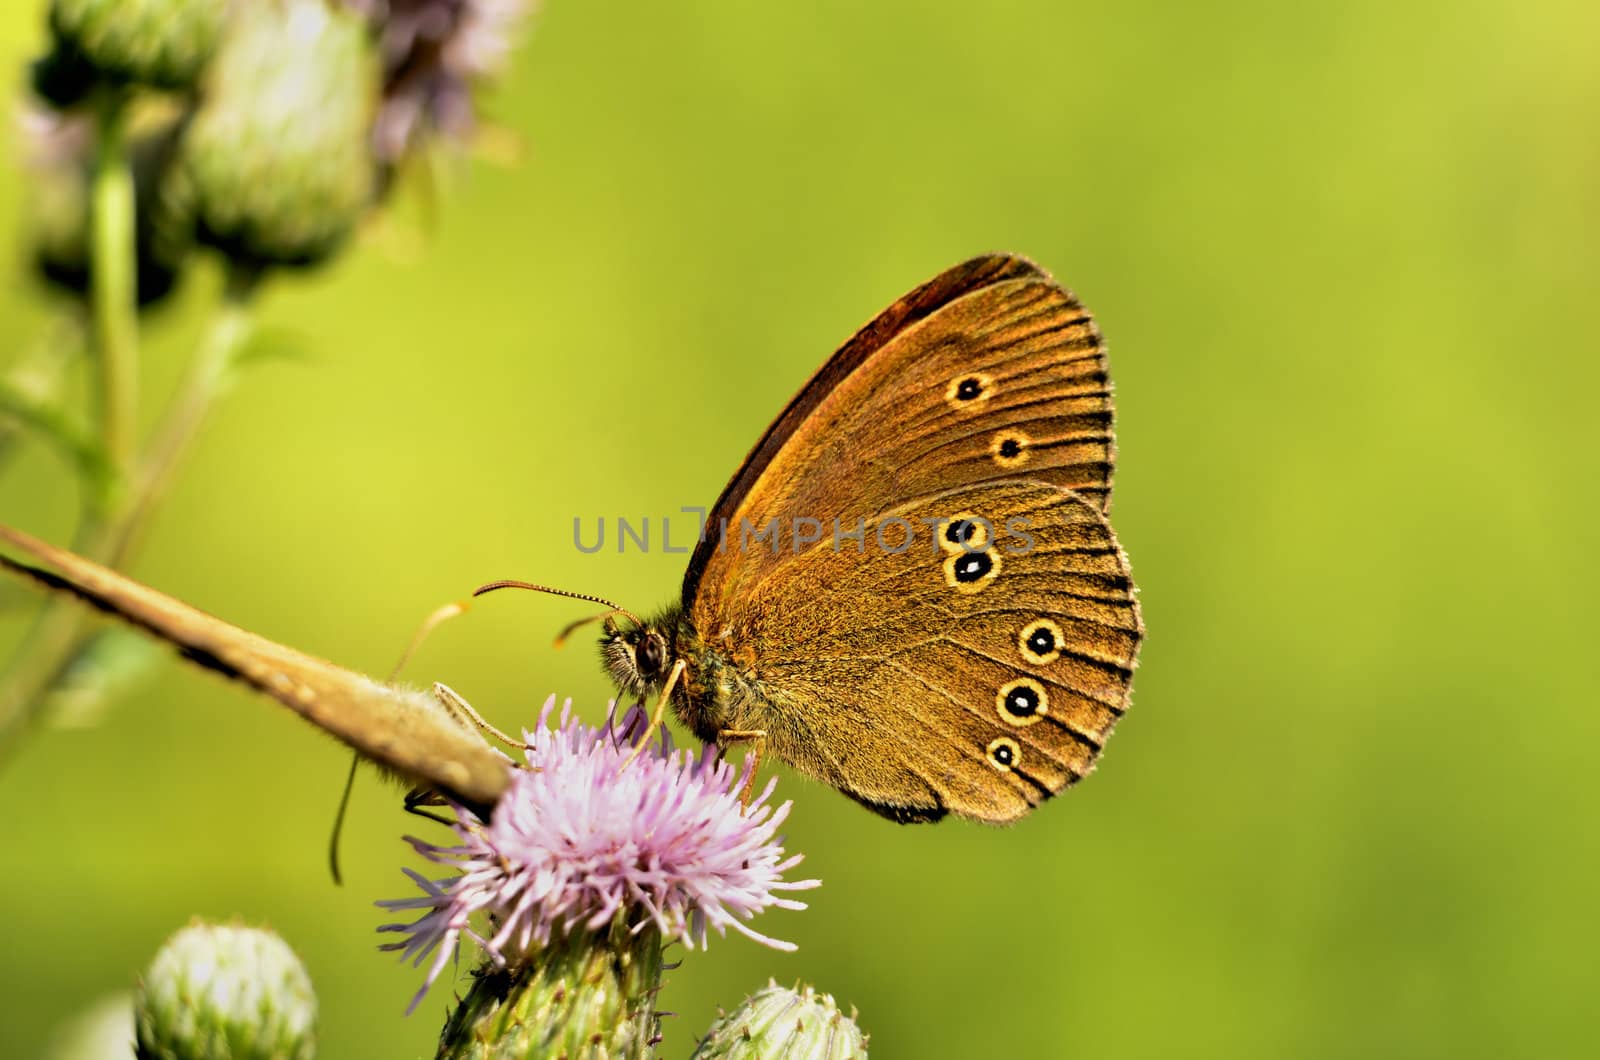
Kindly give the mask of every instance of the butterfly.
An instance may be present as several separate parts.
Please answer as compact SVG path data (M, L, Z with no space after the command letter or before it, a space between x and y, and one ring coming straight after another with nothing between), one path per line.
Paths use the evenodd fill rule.
M959 264L909 292L860 329L811 378L762 436L711 509L684 578L680 601L647 621L619 608L603 617L602 660L623 694L656 697L702 740L728 746L743 740L896 822L934 821L948 814L995 823L1012 822L1089 773L1128 701L1143 625L1129 566L1107 519L1114 461L1113 407L1104 344L1090 313L1046 272L1020 256L987 255Z
M1013 821L1089 772L1128 701L1143 626L1128 563L1107 520L1114 456L1112 404L1102 336L1078 300L1025 258L991 254L954 267L908 293L862 328L813 376L762 437L713 507L687 570L680 601L647 622L617 607L604 617L601 657L620 690L668 705L700 739L726 746L743 740L897 822L932 821L949 814L997 823ZM430 696L395 689L239 629L119 574L2 526L0 542L41 567L0 555L0 565L112 613L177 646L188 660L257 688L401 775L486 813L507 784L507 763L474 738L483 722L442 685Z
M126 621L153 638L171 645L191 664L243 684L275 700L342 741L384 771L424 791L441 792L485 819L509 784L507 761L478 735L488 726L450 688L436 683L430 693L381 682L231 624L92 561L0 523L0 568Z

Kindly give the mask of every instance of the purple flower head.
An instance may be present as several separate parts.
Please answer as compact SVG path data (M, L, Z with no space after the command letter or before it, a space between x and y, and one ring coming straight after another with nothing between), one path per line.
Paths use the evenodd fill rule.
M16 129L22 158L25 164L36 171L45 172L86 165L93 147L94 125L92 115L82 111L61 111L25 99L16 109Z
M458 140L466 138L476 124L472 94L475 84L498 73L504 65L521 23L533 5L533 0L343 0L347 6L369 17L375 25L384 68L383 98L374 129L374 147L381 160L394 163L432 129Z
M424 895L377 903L390 910L426 910L416 922L379 927L409 936L382 948L400 950L417 965L438 949L423 986L410 1005L414 1009L455 951L462 935L470 937L499 965L514 964L550 942L553 936L603 929L621 914L636 932L653 924L665 938L704 948L711 928L724 935L728 926L775 949L792 950L794 945L759 934L745 922L771 906L800 910L805 904L779 894L818 886L819 880L785 881L782 875L801 861L801 855L786 856L776 833L792 804L770 805L775 778L743 809L738 795L747 773L720 759L712 746L698 754L672 748L667 735L627 762L647 722L637 706L617 725L611 715L598 730L584 725L564 706L554 729L547 724L556 702L553 695L545 704L536 729L525 732L527 769L518 769L487 824L456 806L458 846L441 847L410 837L406 840L427 859L459 866L461 875L437 881L405 869ZM480 910L488 915L488 933L480 934L468 921Z

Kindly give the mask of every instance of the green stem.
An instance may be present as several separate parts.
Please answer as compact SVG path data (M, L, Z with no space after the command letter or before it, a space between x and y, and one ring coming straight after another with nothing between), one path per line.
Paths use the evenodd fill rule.
M235 359L249 339L253 328L253 302L262 274L252 267L232 267L218 308L192 359L187 375L148 448L128 495L117 514L118 529L104 557L92 556L113 566L120 565L129 553L153 510L164 496L179 466L215 403L230 387Z
M72 461L85 488L101 488L109 472L100 448L67 414L53 395L41 396L22 388L9 379L0 379L0 458L1 462L10 454L12 443L26 431L50 440Z
M138 469L113 506L100 517L90 516L81 527L73 548L82 555L109 566L119 567L130 553L211 408L229 386L232 363L250 335L251 306L260 274L237 270L232 273L215 316L193 358L189 372ZM0 682L0 762L9 756L38 714L49 693L90 639L90 612L77 601L59 597L46 605L35 625L18 648Z
M97 446L61 409L62 394L70 365L84 349L83 323L78 312L64 314L48 328L45 335L22 354L0 382L0 472L4 469L30 431L42 432L62 446L81 466L87 460L95 469L104 465ZM91 459L87 451L91 448L96 450ZM89 471L92 467L80 466L80 470Z
M132 466L137 444L138 388L138 337L135 190L126 147L127 105L122 91L107 88L100 97L96 152L91 189L91 314L97 373L98 414L102 445L116 484L109 489L91 492L94 510L104 511Z

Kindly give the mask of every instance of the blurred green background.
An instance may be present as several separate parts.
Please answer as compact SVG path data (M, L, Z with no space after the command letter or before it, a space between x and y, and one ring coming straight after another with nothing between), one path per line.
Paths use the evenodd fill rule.
M270 289L263 324L299 335L308 357L260 365L220 410L132 566L138 577L242 625L348 665L384 673L425 613L491 577L536 578L651 609L677 592L683 556L577 552L572 518L657 516L713 500L758 433L837 341L905 289L971 253L1006 248L1035 257L1093 306L1111 343L1122 444L1115 522L1134 563L1150 630L1131 712L1094 779L1014 828L892 826L817 785L785 776L790 843L825 882L806 913L770 913L757 927L801 946L786 956L734 937L685 958L668 985L665 1057L683 1057L714 1013L769 977L807 979L860 1008L877 1056L1562 1056L1593 1040L1597 929L1595 620L1596 239L1600 217L1600 8L1585 2L1342 5L1101 3L633 4L549 0L490 112L528 145L516 166L477 165L453 188L422 257L409 262L371 240L329 270ZM430 1055L450 988L401 1017L420 974L375 951L376 899L408 894L398 795L366 776L355 795L342 889L328 882L322 853L346 755L278 707L173 663L92 730L42 732L0 775L7 820L1 854L0 1056L35 1056L58 1023L133 978L165 937L193 913L271 923L301 951L320 990L325 1057ZM561 601L504 595L437 633L407 670L414 680L444 679L502 726L528 721L551 690L599 719L609 690L587 645L552 651L554 629L587 611ZM57 541L69 537L76 498L65 465L40 448L0 480L0 518ZM217 283L204 275L147 330L150 405L174 380ZM39 336L50 316L15 253L0 286L0 362ZM0 13L0 69L16 72L41 43L39 3ZM0 168L0 245L17 245L23 182L17 164ZM25 607L0 617L4 648L24 629Z

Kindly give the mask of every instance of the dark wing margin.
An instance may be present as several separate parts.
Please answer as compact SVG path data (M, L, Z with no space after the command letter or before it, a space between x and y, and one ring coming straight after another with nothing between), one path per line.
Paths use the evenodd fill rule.
M903 296L862 327L834 353L789 402L745 458L739 470L715 502L705 521L706 532L692 555L682 585L682 600L686 610L692 607L702 573L719 542L712 529L731 516L768 465L822 398L870 357L901 332L958 299L996 283L1032 278L1049 278L1046 272L1024 257L1006 254L987 254L952 267Z

